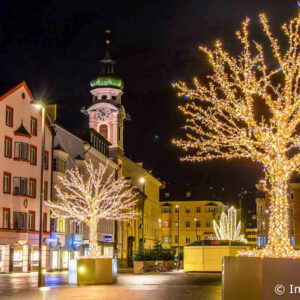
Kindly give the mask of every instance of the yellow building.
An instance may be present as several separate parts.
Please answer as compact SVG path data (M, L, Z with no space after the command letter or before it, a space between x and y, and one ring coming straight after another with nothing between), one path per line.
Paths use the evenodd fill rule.
M175 248L179 246L182 247L196 241L208 239L214 235L213 220L218 220L221 213L223 203L219 201L191 200L172 201L170 197L170 201L161 201L161 232L162 246L166 248ZM190 194L188 191L185 198L189 198ZM164 195L168 197L168 192Z
M139 217L135 220L128 222L119 222L117 237L118 245L118 257L122 265L132 266L132 257L142 244L143 236L143 230L144 232L144 249L152 249L156 241L160 241L160 226L159 228L160 210L159 195L161 182L152 175L151 172L142 167L142 163L136 163L124 156L121 157L122 165L122 176L124 176L130 180L132 185L136 186L140 193L137 208L139 211Z

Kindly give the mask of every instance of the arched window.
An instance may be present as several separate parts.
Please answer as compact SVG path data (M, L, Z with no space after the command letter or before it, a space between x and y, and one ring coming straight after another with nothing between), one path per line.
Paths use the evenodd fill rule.
M108 139L108 128L107 124L101 124L99 130L100 134L105 138Z

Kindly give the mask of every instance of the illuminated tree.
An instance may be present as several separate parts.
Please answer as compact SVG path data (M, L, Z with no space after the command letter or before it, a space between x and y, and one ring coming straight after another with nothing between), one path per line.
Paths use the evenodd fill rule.
M219 222L219 226L215 220L213 220L213 223L217 241L218 240L223 240L236 241L240 242L247 243L247 240L243 237L245 236L240 234L241 230L241 222L237 223L237 213L236 209L232 206L228 211L228 215L227 215L223 212L222 212L220 221Z
M86 171L85 175L80 172L78 168L67 171L65 176L59 178L60 184L55 186L57 198L57 202L46 202L50 208L52 213L52 217L70 218L77 222L83 222L89 227L90 233L90 249L89 256L96 257L100 255L97 243L97 225L101 219L114 220L128 220L135 217L136 213L134 208L137 202L137 195L133 190L133 188L125 178L115 179L115 172L108 169L108 165L99 164L99 168L94 168L93 163L85 163Z
M235 158L246 158L260 163L264 166L265 180L270 201L268 243L264 249L249 251L248 255L278 257L296 257L296 253L290 244L289 227L288 181L292 172L299 171L300 161L300 137L297 131L300 118L300 93L299 89L300 71L300 37L299 33L300 15L281 27L288 41L286 50L281 49L277 40L271 33L266 16L261 14L260 19L263 29L270 43L271 49L266 60L263 46L255 41L250 42L248 29L249 19L247 18L243 23L241 31L237 31L237 38L241 41L242 51L237 57L233 57L223 49L221 42L217 41L215 49L211 50L205 47L199 46L200 50L207 54L209 63L212 69L211 75L207 76L207 83L201 84L198 79L194 78L194 87L190 88L183 82L178 82L173 85L179 89L179 95L187 98L186 104L179 107L186 117L187 138L172 141L178 146L190 153L181 160L199 162L222 158L228 159ZM269 63L273 57L273 64Z

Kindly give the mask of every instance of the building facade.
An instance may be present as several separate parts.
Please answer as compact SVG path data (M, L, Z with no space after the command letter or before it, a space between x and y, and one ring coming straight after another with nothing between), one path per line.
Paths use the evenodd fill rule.
M55 190L55 186L60 184L60 177L65 175L66 171L76 168L81 169L83 176L85 173L85 162L91 161L96 168L100 163L104 165L108 164L109 172L116 172L118 167L113 161L108 158L109 150L109 142L92 129L83 129L72 133L55 123L54 128L55 134L54 138L53 159L53 174L52 197L52 201L56 201ZM50 265L50 270L63 270L68 268L69 260L79 256L87 255L89 248L89 229L85 224L76 222L70 219L58 218L51 220L51 237L48 242L51 246ZM98 225L98 242L101 254L108 257L112 257L115 242L114 235L114 221L101 220Z
M0 171L2 183L1 187L0 216L0 272L23 272L36 271L39 263L39 255L38 244L39 238L40 198L41 146L42 139L41 132L42 122L41 113L32 104L34 99L26 83L23 82L0 97L0 111L2 115L1 122L0 137L3 146L0 155ZM43 196L44 200L50 200L51 188L52 134L49 124L46 120L45 133L45 152L43 153L44 171ZM44 204L43 211L43 227L42 267L48 267L49 247L44 241L49 237L50 225L50 217L49 208Z
M168 191L162 191L161 206L161 214L160 221L162 246L166 248L180 248L193 242L209 239L215 235L213 225L213 220L218 221L222 212L223 203L219 201L207 200L201 200L191 191L189 190L184 193L178 193L175 195Z

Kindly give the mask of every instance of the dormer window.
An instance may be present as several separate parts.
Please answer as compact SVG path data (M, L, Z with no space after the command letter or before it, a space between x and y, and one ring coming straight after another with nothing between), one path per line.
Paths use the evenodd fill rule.
M186 192L186 197L189 198L191 197L191 192Z
M169 198L170 194L169 192L166 192L165 195L166 198Z

